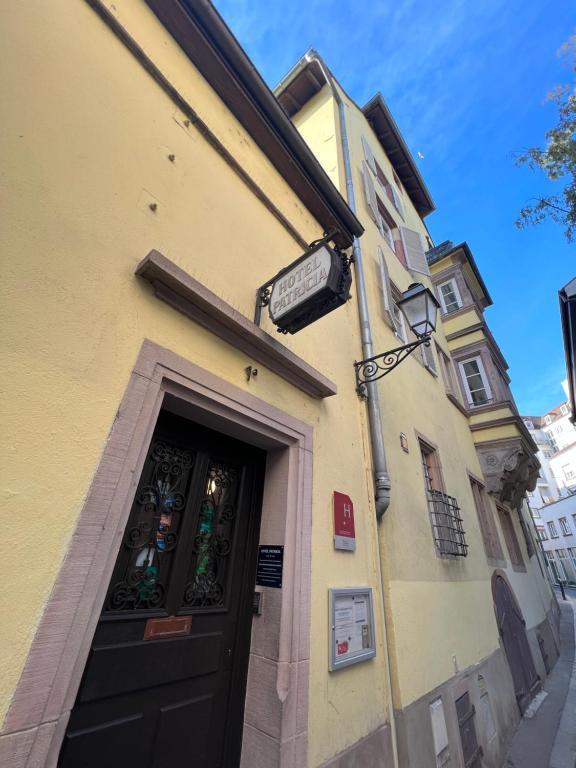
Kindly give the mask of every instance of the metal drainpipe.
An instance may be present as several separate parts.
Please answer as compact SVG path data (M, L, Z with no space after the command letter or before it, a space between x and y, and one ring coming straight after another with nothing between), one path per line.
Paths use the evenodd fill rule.
M376 518L379 522L390 504L391 484L387 469L377 382L371 382L366 385L369 430L371 441L375 491ZM361 248L358 238L354 238L353 246L358 310L360 322L363 359L374 356ZM309 51L305 56L306 61L316 61L320 67L337 103L344 161L348 204L355 214L356 209L345 115L345 107L331 76L320 57L315 51ZM377 539L378 566L380 582L380 603L382 615L385 651L385 671L390 700L389 714L394 768L399 768L399 762L396 727L392 689L391 656L385 606L385 588L380 543Z
M387 468L377 382L366 383L368 418L372 455L374 478L376 516L379 522L390 504L391 485ZM374 355L361 248L358 238L355 237L353 244L356 290L361 333L362 352L363 360ZM353 212L356 213L355 197L350 160L344 105L331 76L316 52L310 51L305 55L306 61L315 61L320 67L334 95L338 108L348 203Z

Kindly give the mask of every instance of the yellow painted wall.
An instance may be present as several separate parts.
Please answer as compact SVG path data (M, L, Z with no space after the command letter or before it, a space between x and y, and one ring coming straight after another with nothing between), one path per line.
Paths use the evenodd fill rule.
M521 434L518 428L513 424L490 427L474 432L474 439L476 443L481 443L517 437Z
M320 92L313 96L293 118L293 122L336 187L342 191L345 186L344 174L340 156L341 152L338 125L338 115L336 102L328 85L325 85Z
M243 368L253 361L163 304L133 274L137 262L155 247L245 315L252 317L255 287L299 255L299 246L202 138L85 2L58 4L38 0L33 4L8 4L2 11L1 42L6 64L1 73L3 175L11 191L4 201L3 256L3 449L10 461L3 463L5 614L0 621L0 721L4 716L143 339L148 338L314 426L313 529L309 760L314 767L387 720L388 695L385 682L381 619L377 594L375 604L378 643L376 660L328 674L327 589L332 586L379 585L377 547L380 542L387 580L398 702L404 706L453 674L453 655L462 668L497 648L495 620L485 588L489 575L465 470L481 473L465 416L447 400L441 381L411 358L380 386L387 454L393 486L391 506L377 534L374 517L365 410L355 395L352 361L361 357L355 301L284 343L338 384L339 396L323 401L311 399L259 364L259 377L247 384ZM319 236L321 228L146 7L137 0L116 0L107 4L240 163L309 242ZM436 558L426 506L415 429L439 445L447 492L459 498L471 553L463 563ZM379 236L363 205L360 177L362 134L371 132L360 112L347 100L359 216L368 228L362 242L377 351L399 344L382 318L375 246L383 247L392 279L403 291L413 279ZM333 101L324 90L312 105L302 134L324 140L323 164L344 193ZM334 488L349 493L355 501L358 548L354 554L333 551L331 497ZM425 228L404 194L408 226L425 233ZM447 619L453 622L453 637L440 650L435 643ZM399 432L408 435L409 454L400 449ZM389 162L382 152L377 159L391 178ZM438 329L439 342L446 346L444 330ZM266 317L262 327L275 332Z
M505 407L483 412L476 412L472 411L469 416L469 421L471 425L475 425L492 421L503 418L507 418L513 415L513 413L510 407Z
M449 341L448 345L451 352L454 352L461 348L477 342L485 341L486 337L483 331L479 330L472 333L469 333Z
M458 332L477 324L482 320L481 316L473 306L469 311L459 314L455 316L451 315L447 315L443 317L443 321L446 333L449 334Z
M433 263L430 267L430 271L433 276L441 272L449 266L455 263L453 256L446 256L440 261Z
M11 191L4 199L3 275L3 440L4 542L4 614L0 624L0 721L4 716L142 342L147 337L314 426L312 610L309 751L313 766L362 737L387 718L380 611L375 600L378 644L377 658L333 675L327 672L327 591L329 586L378 585L376 530L367 473L364 409L355 396L352 362L360 353L354 301L298 335L281 340L338 384L339 396L321 402L307 396L259 364L259 377L247 384L243 369L252 361L156 299L149 286L133 276L135 265L155 247L248 317L252 316L255 288L301 253L298 245L193 128L186 128L176 107L85 2L55 3L41 0L32 4L12 4L2 9L2 49L7 66L2 69L1 94L4 116L2 136L3 175ZM141 1L117 0L110 7L230 150L309 242L320 235L322 230ZM349 493L356 502L357 554L335 553L332 540L331 497L334 488ZM155 214L147 207L150 201L159 203ZM275 332L266 317L262 326Z

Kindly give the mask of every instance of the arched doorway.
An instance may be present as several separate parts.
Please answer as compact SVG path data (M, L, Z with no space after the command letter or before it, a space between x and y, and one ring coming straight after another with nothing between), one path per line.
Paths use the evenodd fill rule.
M540 688L540 679L537 674L527 638L524 619L510 587L505 579L495 572L492 579L492 588L498 627L513 680L516 698L521 713L523 714L531 699Z

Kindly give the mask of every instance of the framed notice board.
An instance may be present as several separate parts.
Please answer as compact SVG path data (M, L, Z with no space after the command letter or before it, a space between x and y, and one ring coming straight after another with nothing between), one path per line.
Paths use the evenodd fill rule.
M329 611L330 631L329 668L331 672L346 666L370 659L376 655L373 609L372 588L342 588L344 589L329 589Z

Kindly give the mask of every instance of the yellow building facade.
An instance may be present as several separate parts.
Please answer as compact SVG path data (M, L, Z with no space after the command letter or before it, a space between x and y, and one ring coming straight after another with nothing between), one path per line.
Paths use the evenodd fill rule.
M43 2L4 9L1 34L7 65L2 72L5 226L3 230L4 495L6 584L0 626L0 764L13 766L170 765L218 766L431 765L442 754L458 766L465 757L459 726L475 702L477 738L488 765L497 765L519 716L513 674L501 645L492 586L495 573L512 591L525 620L538 679L555 660L551 593L526 545L531 533L512 512L515 495L500 500L509 517L497 511L477 443L507 438L511 425L495 410L485 426L443 382L440 353L452 362L458 331L442 319L430 348L421 347L377 387L382 422L357 394L353 361L362 359L366 334L356 307L364 283L375 351L409 342L410 333L395 303L413 281L434 286L439 263L428 267L424 218L433 204L418 173L389 158L412 160L383 102L377 98L363 111L350 101L317 56L301 63L274 98L210 3L86 0L57 5ZM254 323L257 290L327 232L337 250L349 255L360 247L363 261L353 264L352 300L293 336L279 335L266 312ZM335 491L354 502L355 550L335 549ZM337 665L350 651L334 634L351 602L362 631L356 663ZM386 468L374 479L374 427L382 430ZM483 530L470 477L492 515L493 529ZM492 535L514 549L486 559L486 542ZM463 536L441 531L459 515ZM344 145L340 114L345 114L348 144Z
M557 656L556 608L536 550L530 517L521 507L526 490L534 486L538 470L535 448L525 433L508 386L507 366L482 316L491 299L472 258L461 260L458 281L463 284L457 307L447 305L447 286L457 260L444 245L434 248L423 218L434 209L430 195L382 98L378 94L361 109L349 98L316 51L309 51L278 86L276 95L347 200L353 188L354 209L366 229L360 241L376 353L391 350L414 339L395 303L415 280L432 288L439 299L441 321L429 348L420 347L392 373L378 382L381 416L391 488L390 501L379 528L398 758L400 766L477 764L481 749L484 765L500 765L514 725ZM502 375L501 389L495 385L489 403L471 401L469 382L473 372L460 365L483 346L491 376ZM514 630L501 622L506 600L527 627L523 648L530 660L526 669L518 669L517 649L507 640ZM466 554L457 551L458 535L442 527L454 506L465 530ZM473 702L476 734L473 745L460 736Z

